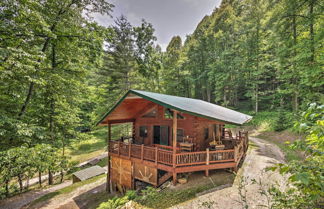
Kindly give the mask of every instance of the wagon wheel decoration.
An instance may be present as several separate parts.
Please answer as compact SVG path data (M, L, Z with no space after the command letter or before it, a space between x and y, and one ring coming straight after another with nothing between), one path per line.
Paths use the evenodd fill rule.
M154 175L152 173L147 171L147 167L145 165L144 171L144 175L140 169L139 172L142 177L141 177L143 181L150 182L150 178Z

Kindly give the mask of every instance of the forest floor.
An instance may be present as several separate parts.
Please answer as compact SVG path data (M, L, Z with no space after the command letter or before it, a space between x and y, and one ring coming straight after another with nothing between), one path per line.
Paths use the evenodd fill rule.
M284 154L278 146L265 140L258 138L250 137L251 145L250 143L250 148L242 166L237 175L232 186L226 188L222 188L214 192L209 193L172 207L172 208L177 209L215 208L224 208L229 209L244 208L247 204L249 208L265 208L260 205L265 205L267 201L265 196L260 193L261 189L266 188L271 184L279 183L277 185L284 185L286 179L277 172L265 171L266 168L272 166L277 163L281 163L285 162L285 158ZM261 181L262 185L254 183L254 180ZM244 194L239 196L240 191ZM246 202L244 199L246 196Z

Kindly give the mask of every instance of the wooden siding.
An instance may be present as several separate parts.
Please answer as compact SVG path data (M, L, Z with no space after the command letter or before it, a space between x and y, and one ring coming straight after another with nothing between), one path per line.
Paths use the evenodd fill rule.
M141 116L152 110L152 106L148 109L140 114L135 120L134 125L134 129L135 143L141 144L142 143L147 146L151 146L154 142L153 137L153 126L169 126L169 146L172 146L172 127L173 123L172 119L168 119L164 118L164 114L165 108L162 106L156 104L155 107L157 110L157 116L154 118L145 118ZM209 141L204 139L204 132L205 128L209 128L209 139L213 137L212 134L213 127L211 126L214 124L224 125L224 123L217 121L210 120L198 117L183 113L179 113L185 118L183 119L177 119L177 125L178 129L183 129L184 133L184 136L188 136L194 139L195 146L195 150L205 150L207 146ZM139 130L141 126L146 126L148 131L147 136L143 139L140 135Z

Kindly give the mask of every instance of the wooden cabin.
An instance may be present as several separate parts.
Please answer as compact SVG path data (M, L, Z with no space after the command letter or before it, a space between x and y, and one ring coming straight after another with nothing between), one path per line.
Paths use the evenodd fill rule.
M103 118L97 123L102 126L108 126L108 138L109 148L108 153L110 160L108 163L109 170L107 178L107 186L111 183L120 187L129 188L134 188L134 184L135 180L143 181L155 186L159 186L167 180L172 177L175 185L177 182L177 175L183 173L199 171L204 171L207 177L210 170L217 169L230 169L237 170L239 164L246 152L248 147L248 133L241 131L236 133L232 133L224 128L224 124L231 124L240 125L250 120L252 117L227 108L200 100L136 90L129 90ZM115 139L111 140L111 124L132 123L132 129L131 136L127 138Z

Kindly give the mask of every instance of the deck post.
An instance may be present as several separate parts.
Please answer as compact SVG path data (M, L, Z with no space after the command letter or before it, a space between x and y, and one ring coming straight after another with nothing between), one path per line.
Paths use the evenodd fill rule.
M206 148L206 165L209 165L209 148ZM209 171L208 167L205 171L205 176L208 177L209 175Z
M144 158L144 144L142 144L141 147L141 159L143 162Z
M120 157L120 141L118 141L118 154Z
M111 193L110 176L110 162L109 151L110 147L111 135L111 125L112 124L108 123L108 132L107 147L107 154L108 152L107 161L107 169L106 190L109 193Z
M158 148L156 145L155 150L155 163L157 166L158 162Z
M177 139L177 113L179 113L175 110L173 110L173 184L176 185L177 181L177 173L175 172L176 162L176 155Z
M131 144L133 143L129 142L129 148L128 146L129 150L128 151L128 156L130 160L131 157Z

